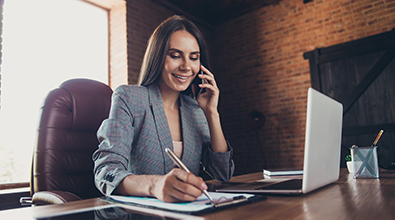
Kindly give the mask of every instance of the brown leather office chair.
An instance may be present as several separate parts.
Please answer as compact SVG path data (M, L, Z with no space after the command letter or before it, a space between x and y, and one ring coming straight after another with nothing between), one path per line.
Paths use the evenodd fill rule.
M98 148L98 142L96 133L103 120L108 117L110 108L112 91L110 87L100 82L87 79L74 79L63 82L58 88L51 91L46 98L41 111L41 118L39 123L37 143L34 152L32 164L31 183L31 203L34 205L47 204L55 204L101 196L94 184L92 153ZM24 197L22 203L29 202Z

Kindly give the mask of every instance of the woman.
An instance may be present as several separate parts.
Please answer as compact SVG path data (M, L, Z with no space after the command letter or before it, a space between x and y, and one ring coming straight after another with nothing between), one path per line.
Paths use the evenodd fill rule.
M227 182L233 174L234 168L232 157L232 149L225 140L221 127L219 115L217 110L219 91L213 75L206 67L208 63L206 47L202 35L195 25L183 17L174 16L161 23L150 37L140 73L139 86L127 85L121 86L114 91L109 118L104 121L98 131L99 149L93 154L96 187L104 194L109 195L113 193L137 196L151 196L167 202L195 201L207 187L202 178L198 177L200 162L218 181ZM163 150L170 147L180 157L191 173L178 169ZM206 82L197 86L205 90L196 101L187 95L196 90L192 83L195 77ZM201 70L205 74L198 74Z

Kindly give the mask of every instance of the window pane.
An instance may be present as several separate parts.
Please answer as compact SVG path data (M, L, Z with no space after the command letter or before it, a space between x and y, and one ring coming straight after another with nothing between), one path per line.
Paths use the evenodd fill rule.
M108 20L106 11L90 4L77 0L12 0L5 1L3 23L3 53L1 71L1 97L0 120L0 182L12 182L29 181L32 152L34 147L39 116L39 109L47 93L58 86L64 81L71 78L88 78L108 83Z

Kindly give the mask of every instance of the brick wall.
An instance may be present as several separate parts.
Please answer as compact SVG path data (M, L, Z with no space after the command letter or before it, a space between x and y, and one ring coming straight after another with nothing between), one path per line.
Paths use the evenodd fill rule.
M167 9L150 1L132 0L127 0L127 23L128 53L128 84L136 84L138 80L138 76L145 51L149 37L158 25L174 13Z
M241 173L261 170L259 143L255 135L255 131L248 128L245 123L246 115L253 110L261 111L266 117L266 124L258 132L264 154L269 168L292 167L302 167L304 143L306 100L307 90L310 85L310 80L308 60L303 60L303 53L319 47L325 47L369 36L388 31L395 27L395 0L318 0L305 4L300 0L283 0L277 4L262 8L229 21L217 27L216 32L215 64L214 69L221 91L220 110L223 128L226 136L234 148L234 156L237 167L235 173ZM249 161L250 167L246 167L250 148L253 148Z

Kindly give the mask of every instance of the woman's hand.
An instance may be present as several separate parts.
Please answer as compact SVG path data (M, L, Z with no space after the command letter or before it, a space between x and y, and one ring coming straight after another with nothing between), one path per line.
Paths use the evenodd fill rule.
M166 202L176 202L195 201L202 194L202 190L207 189L207 186L201 177L197 177L191 173L176 168L165 175L130 175L124 178L114 192L117 194L132 196L146 196L155 197L160 200Z
M196 177L193 173L188 173L180 169L174 169L167 174L163 176L157 176L159 177L156 181L152 183L153 189L153 195L160 200L167 202L176 202L195 201L202 194L202 190L207 189L207 185L206 185L201 177Z
M203 66L201 66L202 71L206 74L198 74L198 77L202 79L208 83L199 84L200 88L206 89L206 92L202 93L199 97L197 101L199 105L203 110L207 120L210 132L211 140L211 149L215 152L224 152L228 151L227 143L226 142L222 130L219 114L217 109L218 105L219 95L219 89L212 73L208 69Z
M205 83L203 84L199 84L200 89L205 89L206 91L200 95L197 101L199 105L202 109L206 115L211 115L209 114L217 113L217 109L219 97L219 93L220 93L213 75L208 69L203 66L201 66L201 70L206 74L198 74L197 76L205 81Z

